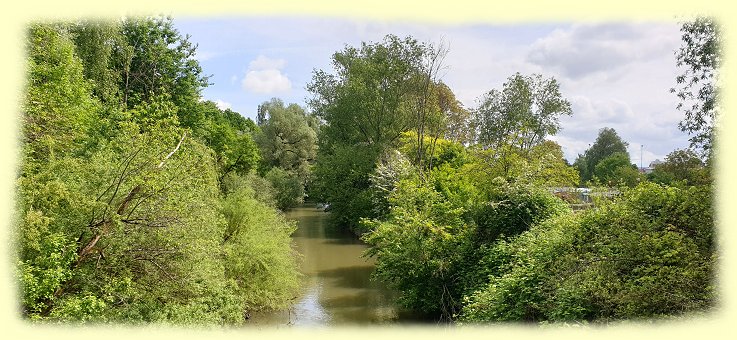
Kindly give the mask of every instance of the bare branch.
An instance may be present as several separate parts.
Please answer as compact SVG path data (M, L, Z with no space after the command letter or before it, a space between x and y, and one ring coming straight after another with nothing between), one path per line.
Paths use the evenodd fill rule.
M170 152L161 162L158 166L158 168L162 168L166 161L167 160L179 149L186 135L186 131L185 131L182 136L179 142L175 148L175 149Z

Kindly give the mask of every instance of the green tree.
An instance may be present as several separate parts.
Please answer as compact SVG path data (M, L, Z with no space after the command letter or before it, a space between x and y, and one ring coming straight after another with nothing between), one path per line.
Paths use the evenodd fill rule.
M664 162L656 165L652 172L647 177L654 182L671 185L678 181L684 181L688 185L708 184L710 178L709 169L705 167L698 155L694 151L688 150L675 150L667 155Z
M594 168L594 178L600 183L610 186L621 184L633 187L635 186L643 179L635 165L631 163L630 158L628 153L620 152L616 152L597 163Z
M237 113L227 109L222 111L212 101L205 101L197 104L196 109L202 113L204 123L201 129L196 130L198 137L202 138L209 147L214 151L221 178L231 172L243 175L257 168L260 158L259 149L253 137L257 129L253 122Z
M28 77L22 109L24 156L24 166L29 166L62 157L80 148L87 134L93 132L93 124L100 104L91 97L92 86L84 77L83 65L74 52L74 45L71 39L71 34L63 27L35 24L28 29L27 61Z
M275 98L259 105L257 123L261 131L257 135L256 140L263 156L263 160L265 168L277 167L294 173L304 184L307 180L311 165L315 160L317 149L317 120L297 104L291 104L286 107L281 100Z
M307 87L313 96L309 103L316 115L324 121L322 142L326 144L326 152L334 144L350 145L359 143L383 148L393 143L400 134L413 126L414 116L410 101L410 95L416 95L418 74L421 74L421 64L423 56L428 51L426 46L409 37L402 39L389 34L379 43L362 43L360 48L348 47L332 56L335 74L330 74L320 70L314 72L312 81Z
M592 146L585 151L583 155L579 155L574 164L579 170L582 184L588 182L593 178L596 165L602 160L618 152L627 154L627 148L628 144L622 140L614 129L606 127L600 130L596 140Z
M332 58L335 74L330 74L321 70L314 72L312 81L307 88L314 95L309 104L313 111L323 122L320 131L320 143L315 172L314 192L323 200L331 204L332 217L349 227L356 227L360 217L371 216L369 175L373 170L380 155L397 143L402 132L412 129L416 120L417 96L420 96L418 81L423 79L423 61L429 47L409 37L402 39L389 34L379 43L362 43L360 47L348 47L334 54Z
M719 71L722 61L722 37L720 28L713 18L699 17L693 21L684 23L681 28L682 36L682 45L676 52L677 67L685 67L684 73L676 77L677 87L672 88L671 92L676 94L680 100L676 108L685 113L685 118L678 124L681 130L692 135L690 139L692 147L698 147L706 156L710 153L713 146L714 132L714 124L719 115Z
M544 79L541 75L535 74L526 77L517 73L507 79L503 86L502 90L491 90L480 99L479 107L474 110L475 123L478 130L478 142L486 148L499 149L505 144L517 145L521 150L527 150L536 145L543 142L546 136L556 134L560 128L559 119L562 115L572 115L570 103L561 96L558 82L553 78Z
M120 84L122 71L130 64L133 53L132 49L127 43L122 31L122 26L120 22L86 20L70 25L76 47L76 53L84 64L84 76L94 84L93 93L101 102L115 106L120 103L118 83Z
M198 111L193 109L199 98L201 89L208 85L208 77L204 76L198 62L194 57L197 47L191 43L188 36L182 36L174 26L171 17L150 17L146 18L126 18L122 24L122 32L129 48L122 49L117 53L132 53L130 61L122 66L119 88L121 89L123 102L126 107L132 108L141 103L162 95L167 95L176 108L180 123L193 129L201 123L202 116L197 115ZM119 60L125 60L125 56L120 56Z

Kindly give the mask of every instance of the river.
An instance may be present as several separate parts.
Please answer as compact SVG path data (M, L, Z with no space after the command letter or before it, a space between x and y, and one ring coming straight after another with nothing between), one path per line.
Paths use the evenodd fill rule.
M367 247L351 233L343 230L336 230L328 226L328 214L309 203L286 212L286 217L297 221L298 228L293 235L293 244L298 252L303 255L301 268L304 278L302 291L289 309L266 313L254 313L246 324L271 327L298 326L316 327L324 326L382 324L398 322L405 318L404 313L400 313L395 304L398 294L381 283L370 279L374 266L374 260L361 256Z

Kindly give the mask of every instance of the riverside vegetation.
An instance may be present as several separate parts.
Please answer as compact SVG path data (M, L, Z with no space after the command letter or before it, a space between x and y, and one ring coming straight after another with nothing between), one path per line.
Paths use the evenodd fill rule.
M106 22L42 23L30 25L27 32L27 80L22 107L21 161L16 182L16 269L22 315L30 320L194 324L242 324L252 311L284 308L299 290L299 257L289 244L295 225L280 213L303 202L304 197L329 204L332 223L353 230L368 246L367 256L376 257L375 277L398 290L400 305L437 319L466 323L505 321L552 322L602 322L687 315L711 311L717 302L716 272L718 257L714 220L712 167L717 73L720 61L718 26L704 17L683 25L684 44L674 61L687 69L672 91L689 104L681 128L694 135L691 149L674 151L648 175L640 173L628 157L627 145L612 128L602 128L596 142L570 165L564 158L560 145L546 138L560 131L559 117L575 114L553 77L514 73L502 86L481 96L478 108L465 109L439 75L447 48L393 35L336 52L332 57L333 72L317 69L307 87L312 96L306 108L274 99L260 105L256 122L200 98L200 90L209 83L193 56L197 48L173 28L171 18L155 17ZM613 196L600 195L591 209L571 211L577 198L551 189L580 186L609 188Z

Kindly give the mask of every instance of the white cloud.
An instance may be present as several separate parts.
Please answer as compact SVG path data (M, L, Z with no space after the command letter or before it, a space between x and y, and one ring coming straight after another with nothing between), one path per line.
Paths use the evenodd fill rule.
M611 74L633 63L644 62L657 58L665 52L672 55L670 48L677 37L673 32L677 32L677 26L642 24L608 23L604 24L586 24L576 25L563 29L557 29L550 34L536 41L532 46L527 57L527 61L546 67L551 67L559 70L561 74L572 79L580 79L594 74L605 73L611 78L617 74Z
M264 94L287 91L291 89L291 83L289 79L278 70L274 69L269 70L249 71L246 75L242 82L242 87L247 91Z
M230 109L232 108L232 104L219 99L215 101L216 106L221 110Z
M271 59L260 54L257 58L249 63L249 70L262 70L277 69L281 69L285 66L286 62L284 59Z
M271 59L260 54L256 59L250 62L248 70L241 83L243 89L248 92L252 92L260 94L268 94L280 92L285 92L291 90L291 82L287 76L280 71L286 65L286 61L282 59Z

